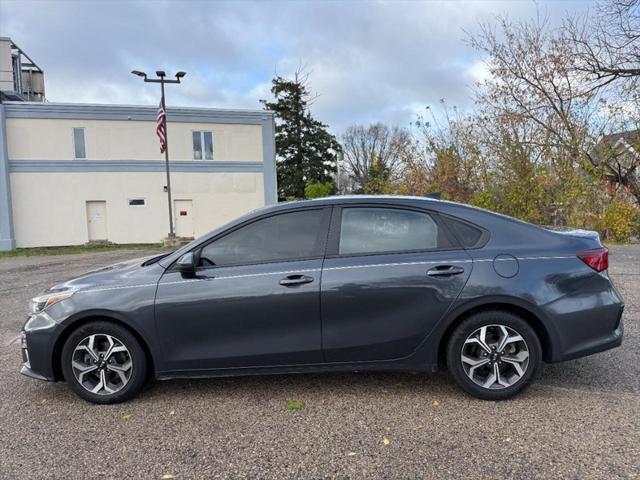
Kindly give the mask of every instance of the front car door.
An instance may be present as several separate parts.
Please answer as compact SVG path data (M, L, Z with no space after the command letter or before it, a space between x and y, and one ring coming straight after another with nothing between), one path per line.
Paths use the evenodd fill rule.
M336 207L334 211L328 248L323 270L321 303L324 359L328 362L379 361L402 358L412 354L457 297L466 283L472 268L472 258L456 242L436 214L421 210L387 205L368 205Z
M156 298L156 317L158 334L161 341L166 371L198 370L308 364L321 361L321 329L319 311L320 276L331 208L308 208L280 212L251 220L229 232L224 232L194 252L197 262L196 274L190 277L169 268L159 282Z

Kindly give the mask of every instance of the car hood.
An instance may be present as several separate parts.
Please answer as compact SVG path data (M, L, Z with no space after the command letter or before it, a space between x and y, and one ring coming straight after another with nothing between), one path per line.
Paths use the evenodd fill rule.
M149 260L158 257L154 256L142 257L117 263L92 271L83 274L52 286L45 293L70 290L81 290L98 286L122 286L153 282L158 280L164 270L165 269L156 262L145 266L144 263Z

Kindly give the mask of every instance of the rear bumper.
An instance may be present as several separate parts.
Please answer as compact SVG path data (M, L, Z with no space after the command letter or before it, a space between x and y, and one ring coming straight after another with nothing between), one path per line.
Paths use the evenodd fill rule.
M614 319L600 318L593 319L588 322L584 322L580 330L575 329L567 330L561 333L563 347L561 351L556 351L550 360L553 363L569 360L586 356L614 348L618 347L622 344L624 333L624 326L622 317L624 308L623 305L619 305ZM572 341L567 341L570 337Z

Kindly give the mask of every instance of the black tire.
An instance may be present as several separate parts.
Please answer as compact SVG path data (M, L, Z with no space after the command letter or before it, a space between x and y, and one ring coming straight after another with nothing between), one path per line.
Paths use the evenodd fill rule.
M463 320L455 329L449 339L446 352L447 366L449 371L458 385L466 392L475 397L485 400L503 400L513 397L525 389L533 379L541 363L542 353L540 342L534 330L524 319L517 315L506 311L494 310L476 313ZM528 363L519 379L509 386L496 388L487 388L475 382L466 373L462 359L463 348L468 338L475 332L485 326L495 330L495 325L501 325L513 330L523 338L528 352ZM484 368L489 377L493 363L478 368ZM513 368L504 362L504 366L499 368ZM482 348L482 355L486 357Z
M117 324L106 321L94 321L80 326L74 330L64 344L61 356L61 367L65 380L69 386L78 396L90 402L100 404L111 404L125 401L133 397L140 392L144 385L147 377L148 364L145 353L139 341L129 330ZM79 382L72 367L72 359L77 346L92 335L104 336L108 335L117 340L129 350L125 353L131 361L131 365L128 380L119 390L114 393L92 393Z

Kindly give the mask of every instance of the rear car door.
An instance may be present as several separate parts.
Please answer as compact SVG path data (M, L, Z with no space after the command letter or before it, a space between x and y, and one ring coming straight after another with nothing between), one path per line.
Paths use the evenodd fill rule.
M322 274L321 303L324 359L328 362L374 361L396 359L411 355L461 292L471 272L472 260L465 250L460 248L437 214L413 208L374 204L338 207L334 209L329 243Z
M194 253L199 259L195 274L192 278L170 268L159 281L156 299L156 322L167 371L294 365L321 362L321 329L319 311L320 276L331 208L300 208L255 219L229 232L223 233Z

